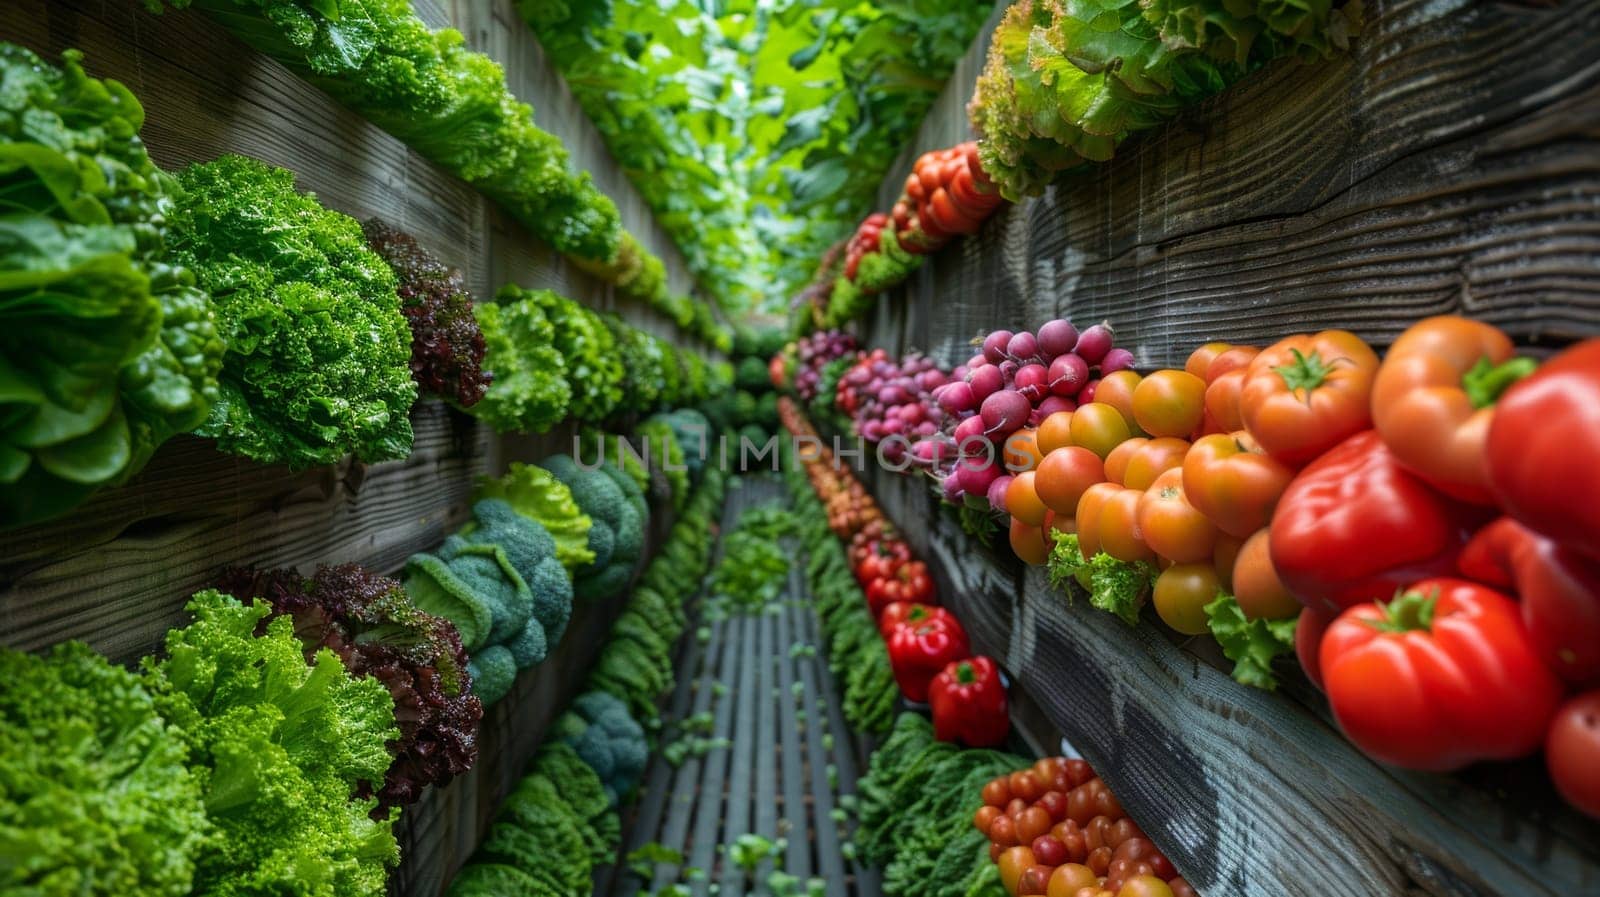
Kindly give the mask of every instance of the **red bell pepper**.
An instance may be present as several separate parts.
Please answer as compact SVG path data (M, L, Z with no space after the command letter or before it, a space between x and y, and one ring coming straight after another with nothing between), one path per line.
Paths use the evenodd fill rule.
M1515 591L1520 598L1523 619L1537 651L1551 669L1572 685L1600 684L1600 562L1528 530L1512 518L1501 518L1478 532L1459 558L1460 571L1469 578Z
M1535 373L1508 389L1497 403L1487 442L1490 487L1505 512L1532 530L1582 553L1600 558L1600 473L1600 342L1599 338L1585 341L1543 363Z
M1339 725L1356 746L1380 761L1407 768L1437 771L1455 770L1477 761L1520 757L1539 749L1562 695L1561 683L1539 658L1512 599L1485 586L1463 580L1439 578L1416 583L1388 604L1370 603L1347 609L1326 631L1320 649L1320 664L1327 695Z
M900 625L916 625L931 619L940 618L953 618L949 611L933 605L921 602L899 601L887 604L878 618L879 633L887 640Z
M1372 429L1348 438L1300 472L1281 495L1272 520L1269 539L1272 562L1286 588L1306 606L1335 612L1363 603L1388 598L1404 585L1425 577L1455 573L1458 553L1486 517L1487 511L1449 499L1404 470Z
M927 700L931 681L944 667L955 661L966 659L970 654L967 637L959 623L952 617L941 619L931 619L915 626L902 626L895 630L887 640L888 653L895 678L904 696L910 701L921 703Z
M1009 720L1006 692L994 660L983 655L949 663L932 681L929 691L929 700L936 739L941 741L962 743L971 748L995 747L1003 743L1009 731Z

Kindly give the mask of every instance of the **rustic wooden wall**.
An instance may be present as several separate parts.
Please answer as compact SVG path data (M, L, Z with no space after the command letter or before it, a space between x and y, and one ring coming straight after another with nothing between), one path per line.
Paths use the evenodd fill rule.
M1165 127L1127 142L1113 162L1065 179L1041 198L1004 210L979 233L936 254L907 286L886 297L861 329L867 345L926 350L950 366L972 355L971 338L1000 327L1019 330L1062 315L1084 324L1108 318L1143 368L1176 364L1207 339L1262 343L1305 329L1345 326L1383 345L1417 317L1454 310L1494 322L1539 352L1600 331L1600 1L1566 2L1552 7L1454 0L1376 0L1354 53L1317 66L1277 63ZM1559 804L1535 760L1445 776L1404 773L1372 763L1336 734L1320 696L1294 674L1282 694L1267 694L1233 684L1210 641L1172 639L1153 618L1135 630L1050 588L1038 571L1024 571L1005 547L985 553L938 507L925 481L878 472L870 480L889 513L938 570L945 599L966 622L977 647L1002 659L1021 687L1109 781L1116 793L1204 894L1232 897L1414 895L1469 897L1600 894L1600 828ZM969 138L964 110L988 42L979 41L881 191L884 209L894 201L917 153Z
M425 400L414 408L415 448L406 460L368 466L352 461L298 473L218 453L208 440L182 436L163 447L143 474L125 488L107 491L60 520L0 535L0 645L36 650L63 639L83 639L120 663L157 650L167 629L186 622L182 604L225 564L313 567L318 563L352 561L393 573L414 552L431 549L466 518L476 477L503 470L508 460L533 461L571 447L568 426L538 437L503 438L439 401ZM139 0L10 0L0 5L0 37L54 58L65 48L81 48L90 74L123 80L146 105L145 138L157 163L170 169L237 151L289 169L327 205L358 218L376 215L411 233L443 260L462 269L474 294L485 298L504 282L552 288L676 342L683 339L670 322L643 304L624 299L535 240L483 196L194 12L148 14ZM578 607L564 641L541 666L522 673L513 692L485 716L478 767L447 789L436 789L404 814L399 830L404 859L391 884L396 895L438 895L475 846L504 793L519 779L551 716L568 702L621 606L613 601ZM680 255L662 233L508 3L419 1L418 13L433 26L460 26L471 44L505 64L513 91L533 105L540 125L562 137L574 157L617 202L626 226L666 262L673 289L689 293L693 286Z

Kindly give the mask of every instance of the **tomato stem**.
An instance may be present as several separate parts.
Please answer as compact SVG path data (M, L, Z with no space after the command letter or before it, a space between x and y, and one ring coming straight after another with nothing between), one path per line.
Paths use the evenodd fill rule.
M1462 382L1463 389L1474 408L1483 408L1493 405L1507 388L1529 375L1537 368L1537 361L1527 357L1515 357L1497 365L1485 356L1463 375Z
M1400 633L1414 631L1430 631L1434 620L1438 593L1424 594L1413 592L1399 594L1389 603L1377 602L1382 614L1379 619L1368 621L1369 625L1382 632Z
M1314 390L1323 384L1327 377L1333 370L1333 364L1324 361L1319 351L1314 350L1308 355L1304 354L1298 349L1290 349L1295 361L1273 369L1283 379L1288 389L1293 392Z

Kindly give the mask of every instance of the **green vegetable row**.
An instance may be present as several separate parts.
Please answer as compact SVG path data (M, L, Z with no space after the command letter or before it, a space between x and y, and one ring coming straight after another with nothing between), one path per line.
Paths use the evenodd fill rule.
M1007 893L989 856L989 837L972 825L973 815L981 804L982 786L993 778L1027 764L1023 759L997 751L965 748L935 740L932 725L919 714L904 713L895 721L892 734L872 753L867 774L857 782L858 824L852 842L858 858L884 868L883 891L887 897L1004 897Z
M498 202L536 236L627 294L662 310L684 328L715 344L727 339L705 305L668 292L664 264L623 229L615 203L597 189L587 171L575 173L561 139L535 126L533 109L512 95L500 66L485 55L467 50L463 36L454 29L431 30L404 0L363 0L332 3L321 0L144 0L151 12L192 7L210 14L238 38L282 64Z
M144 467L162 441L186 431L214 438L221 450L296 469L334 463L349 453L367 463L402 458L412 449L410 410L422 386L504 430L542 432L567 417L590 422L708 398L724 390L733 372L554 293L506 287L493 303L473 305L459 275L381 221L363 226L296 190L292 173L241 156L226 156L167 176L152 164L138 136L144 115L136 99L119 83L88 78L72 53L57 70L25 50L0 43L0 68L9 89L0 111L0 186L9 200L0 220L0 317L18 325L0 330L0 526L13 526L64 513L101 487L122 484Z
M808 555L806 575L819 617L830 669L843 688L842 712L854 731L881 735L887 733L893 723L894 706L899 694L885 647L862 592L850 570L844 547L828 527L826 513L798 463L785 463L784 473L795 507L795 517L800 521L802 542Z

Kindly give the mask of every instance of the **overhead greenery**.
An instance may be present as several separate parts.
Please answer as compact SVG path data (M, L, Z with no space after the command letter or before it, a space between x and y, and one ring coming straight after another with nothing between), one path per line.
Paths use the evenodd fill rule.
M692 270L728 311L775 310L808 278L818 256L869 211L881 180L992 9L992 4L964 0L615 0L519 0L519 8L628 173L684 253Z

